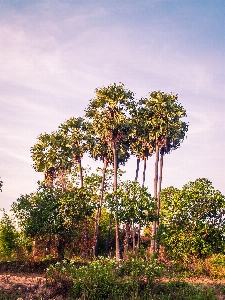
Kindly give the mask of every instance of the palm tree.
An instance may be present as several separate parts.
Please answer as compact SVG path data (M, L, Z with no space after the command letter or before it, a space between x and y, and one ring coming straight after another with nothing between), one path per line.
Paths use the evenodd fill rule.
M151 111L147 109L143 104L142 106L142 101L141 99L138 103L134 102L132 103L131 108L132 123L133 137L130 147L131 149L131 153L137 157L137 166L135 176L135 181L138 180L138 175L140 162L141 158L144 162L144 166L142 183L142 187L144 187L145 183L146 164L148 157L152 155L154 151L150 137L149 132L152 130L150 129L148 120L151 118Z
M86 150L85 145L85 124L83 118L71 118L59 126L59 130L50 134L43 134L38 137L38 141L31 149L32 157L34 161L34 169L39 172L43 172L45 175L45 181L48 187L54 188L55 183L57 186L61 185L62 193L66 192L67 186L66 173L71 171L71 168L75 165L73 164L78 164L79 171L80 177L80 185L83 189L83 176L82 171L81 160ZM86 223L85 227L86 241L88 244L88 235L87 216L85 217Z
M158 193L157 197L158 199L157 208L158 212L157 215L158 217L156 227L157 225L156 231L158 231L159 222L160 202L160 195L162 187L162 178L163 166L164 156L165 154L169 154L172 150L175 150L179 148L181 143L184 139L187 131L188 131L188 124L184 122L179 120L173 128L171 128L171 132L168 135L165 142L163 148L162 146L160 150L160 154L159 169L160 169L159 174L158 189ZM184 110L184 116L186 116L186 112Z
M143 99L142 102L151 113L151 117L149 120L151 130L150 135L154 145L156 154L155 161L154 193L154 196L157 202L157 209L156 214L159 215L160 205L160 195L162 180L163 156L164 154L169 152L172 148L176 149L184 138L188 127L186 123L181 121L181 118L186 116L186 112L184 108L177 102L178 98L178 95L170 94L165 94L160 91L150 93L149 98ZM157 231L157 227L158 221L153 221L153 236L155 237ZM154 237L152 245L152 250L154 254L156 250L156 243ZM159 163L159 158L161 152L160 167L160 179L158 175ZM158 183L159 185L159 191L158 188Z
M128 153L130 140L131 124L127 116L129 102L133 100L133 93L130 91L125 89L123 84L116 85L115 83L107 87L103 87L95 90L97 97L91 100L86 111L86 117L91 120L96 136L98 136L103 144L106 143L110 148L113 154L114 180L113 189L115 193L117 189L117 176L119 160L118 159L119 150L122 153ZM116 259L118 260L122 258L119 239L119 225L117 215L117 209L114 214L116 227ZM116 204L117 202L116 192L113 197Z
M80 186L83 187L83 178L82 165L81 161L84 154L87 150L86 141L88 139L87 134L87 125L84 120L84 119L80 117L78 118L72 117L65 122L59 126L59 131L62 135L66 143L65 153L71 166L77 163L79 172L80 180Z
M32 158L34 162L33 166L36 171L44 173L44 180L49 187L53 187L56 179L69 167L68 159L64 152L67 147L65 141L62 136L59 132L53 132L50 134L42 134L37 138L38 140L36 144L31 148Z

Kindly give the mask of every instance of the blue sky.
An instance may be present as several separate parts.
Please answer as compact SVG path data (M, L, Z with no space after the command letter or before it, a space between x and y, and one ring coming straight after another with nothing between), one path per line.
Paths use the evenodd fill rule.
M189 126L187 138L180 148L165 157L163 187L172 185L179 188L189 181L202 177L210 178L215 188L225 194L225 174L223 150L225 146L224 134L225 100L225 13L224 0L200 0L196 1L182 0L109 1L105 0L85 1L0 0L0 134L1 138L0 149L0 176L4 183L3 191L0 195L0 207L9 210L12 203L22 194L35 191L37 180L42 179L43 175L35 172L32 168L30 150L39 134L56 130L59 125L72 116L78 117L83 115L90 99L94 97L95 88L121 82L136 94L137 99L155 90L177 93L180 101L187 111ZM146 183L153 192L154 157L148 160ZM125 178L133 179L136 160L132 159L127 164Z

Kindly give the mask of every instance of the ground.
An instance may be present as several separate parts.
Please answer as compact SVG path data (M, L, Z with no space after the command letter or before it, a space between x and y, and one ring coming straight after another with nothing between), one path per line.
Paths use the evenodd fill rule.
M46 279L46 273L45 271L49 264L49 262L31 262L27 263L19 262L6 262L4 263L0 263L0 299L5 300L9 300L13 299L22 300L62 300L66 299L66 288L62 286L53 287L47 284Z

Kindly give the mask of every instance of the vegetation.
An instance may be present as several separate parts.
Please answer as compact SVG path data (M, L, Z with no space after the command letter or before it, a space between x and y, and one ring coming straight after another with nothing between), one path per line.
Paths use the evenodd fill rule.
M211 288L207 288L200 284L189 284L183 280L169 281L158 281L166 272L165 266L157 262L157 260L146 260L134 258L130 260L122 261L118 264L116 260L101 258L97 259L88 264L80 267L73 261L68 262L64 261L51 266L47 270L47 283L57 288L59 282L63 282L69 287L69 294L71 299L133 299L139 299L180 299L184 300L189 299L216 299L215 293Z
M201 257L208 257L213 254L220 253L224 253L224 231L225 221L224 217L225 205L225 198L219 191L214 189L211 182L204 178L185 184L181 190L170 187L163 190L161 194L162 207L161 210L160 226L158 238L159 244L163 246L168 258L179 261L183 260L183 262L189 264L194 258Z
M61 124L56 131L39 135L36 143L31 149L34 170L43 173L43 181L38 183L38 189L31 194L22 195L13 203L12 208L17 224L4 212L0 225L0 260L5 261L22 261L36 263L42 261L52 263L52 259L57 260L57 264L51 264L47 270L47 288L52 289L52 297L56 297L55 290L62 294L65 299L206 299L216 299L215 293L218 289L207 288L200 284L190 284L184 280L193 275L225 279L225 242L224 238L225 214L225 197L213 187L211 182L205 178L200 178L183 186L181 190L171 186L162 190L162 174L165 155L180 147L188 130L188 124L182 120L186 115L186 111L178 101L178 96L157 91L151 92L147 98L136 100L133 93L121 83L95 89L96 96L90 101L83 117L73 117ZM145 185L145 174L147 166L147 159L155 154L154 196L151 195ZM129 163L129 159L133 154L137 159L137 167L133 172L135 181L123 181L121 166ZM87 155L96 160L100 160L102 166L94 172L83 163ZM143 179L140 185L138 178L141 159L144 163ZM7 300L5 294L0 296ZM3 184L0 180L0 191Z
M0 256L1 260L10 260L15 256L17 245L18 247L18 232L17 232L12 220L3 209L3 214L2 218L0 222Z

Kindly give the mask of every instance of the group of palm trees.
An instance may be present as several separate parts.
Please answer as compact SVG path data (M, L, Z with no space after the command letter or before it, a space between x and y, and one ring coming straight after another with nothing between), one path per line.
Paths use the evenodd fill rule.
M95 91L96 96L89 103L85 111L84 117L71 118L59 126L58 130L49 134L45 133L40 135L37 142L31 149L32 156L34 163L34 169L39 172L43 172L45 176L45 183L53 187L55 183L61 186L62 192L68 188L65 174L69 172L74 165L78 165L80 181L80 188L84 185L82 169L82 158L87 151L92 158L103 162L103 171L101 192L99 197L98 208L96 218L96 242L98 240L101 216L101 212L104 190L104 184L106 171L108 166L112 164L114 172L113 191L116 192L118 184L118 169L120 164L125 164L131 155L137 156L137 167L134 180L138 180L138 173L140 161L143 160L144 166L142 185L145 186L145 172L147 159L155 153L155 163L154 196L157 207L156 215L159 216L160 206L160 195L162 180L163 161L164 155L178 148L184 139L188 129L188 124L181 120L186 116L186 112L182 105L178 103L178 96L173 94L168 94L158 91L150 93L148 97L136 100L132 91L126 89L122 83L117 84L113 83L107 87L97 88ZM116 208L114 212L116 235L116 257L119 261L121 254L119 240L119 225ZM153 221L153 236L157 233L158 221ZM152 252L156 251L156 243L153 237L152 247ZM117 196L114 192L113 200L117 203Z

